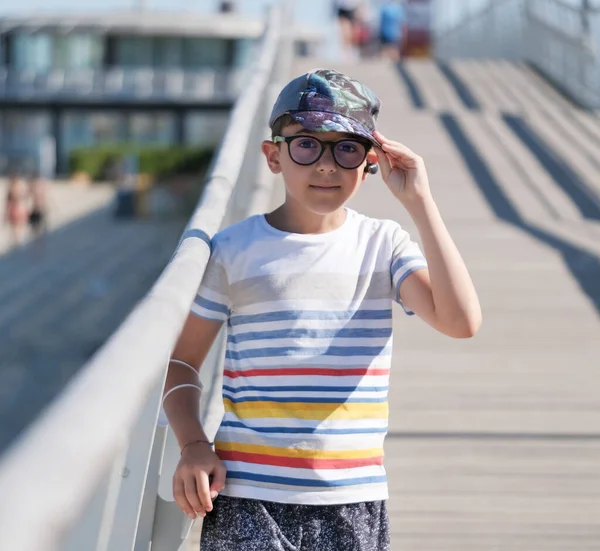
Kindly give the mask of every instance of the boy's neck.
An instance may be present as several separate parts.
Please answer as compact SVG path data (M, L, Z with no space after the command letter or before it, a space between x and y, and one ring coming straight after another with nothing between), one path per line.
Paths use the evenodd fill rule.
M330 232L342 226L346 219L347 214L344 205L334 212L322 215L300 208L290 205L287 201L272 212L265 215L267 222L276 229L289 233L306 234L320 234Z

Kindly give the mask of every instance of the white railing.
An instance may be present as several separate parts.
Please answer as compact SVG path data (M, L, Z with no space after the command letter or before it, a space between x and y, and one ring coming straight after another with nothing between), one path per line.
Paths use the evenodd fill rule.
M585 0L463 0L435 0L434 42L436 56L442 58L493 58L523 60L533 65L580 104L588 108L600 109L600 7Z
M444 59L459 58L496 58L517 60L523 57L524 0L434 0L433 11L434 16L433 25L434 49L436 57Z
M49 72L43 72L0 68L0 99L9 100L35 99L40 100L88 100L116 101L120 100L191 101L233 101L239 93L245 72L245 69L208 69L193 71L178 69L136 69L114 68L103 70L53 70Z
M558 0L527 0L527 21L526 46L527 60L567 93L577 102L586 107L600 109L600 58L598 50L600 46L600 8L582 4L574 5Z
M13 551L177 551L190 524L172 501L169 488L178 452L164 423L157 422L167 362L186 318L209 257L208 237L224 226L267 207L270 179L265 176L264 163L259 163L260 141L266 137L268 112L276 91L289 76L292 52L289 28L289 4L279 2L271 11L259 55L247 83L234 108L226 134L217 154L201 198L172 258L157 282L117 331L60 395L0 460L0 550ZM219 414L220 390L217 377L221 342L216 343L200 374L206 387L207 402L202 405L209 432L215 430Z

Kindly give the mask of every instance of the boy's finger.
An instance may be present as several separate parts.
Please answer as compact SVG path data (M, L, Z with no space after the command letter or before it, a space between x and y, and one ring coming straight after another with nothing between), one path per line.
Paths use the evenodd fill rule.
M189 517L193 519L196 519L196 514L193 508L189 502L185 494L184 484L183 480L179 477L174 477L173 484L173 493L175 501L182 511Z
M418 156L415 153L405 146L397 142L388 142L381 145L384 151L400 158L405 159L416 160Z
M214 498L218 492L222 491L225 486L226 474L226 469L223 464L219 464L213 471L213 478L210 487L211 498L215 499Z
M197 496L199 499L202 506L207 512L211 511L213 507L212 502L210 495L209 481L207 473L203 472L199 472L196 476Z
M394 143L392 144L383 144L384 151L393 158L396 159L403 164L405 168L416 168L421 160L419 156L402 144Z
M373 132L373 136L381 143L388 141L388 140L380 131L376 130Z
M196 483L196 478L191 474L185 478L184 481L185 494L186 498L195 512L202 516L205 516L205 511L203 506L201 502L198 498L198 493Z
M417 155L405 145L397 141L391 140L382 135L381 133L376 131L374 135L380 142L385 149L392 149L400 151L407 155L416 157Z
M381 170L381 173L384 180L386 180L391 171L391 165L387 156L386 153L379 148L375 148Z

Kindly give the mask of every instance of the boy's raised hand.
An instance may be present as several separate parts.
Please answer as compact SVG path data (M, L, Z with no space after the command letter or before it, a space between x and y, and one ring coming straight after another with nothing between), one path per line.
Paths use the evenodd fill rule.
M384 181L395 196L405 205L430 198L431 194L428 177L423 159L401 143L390 140L377 131L373 135L382 145L382 149L375 148Z

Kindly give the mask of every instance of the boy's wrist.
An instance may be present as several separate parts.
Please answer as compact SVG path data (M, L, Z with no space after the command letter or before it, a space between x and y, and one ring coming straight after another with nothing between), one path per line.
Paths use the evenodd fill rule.
M424 197L418 196L401 202L404 207L415 222L433 212L437 212L438 210L436 203L432 196L430 195Z
M175 427L171 425L179 445L180 450L184 448L189 443L197 441L210 441L199 421L195 420L191 423L186 423L186 427Z
M193 447L200 446L206 446L212 449L214 442L212 442L207 439L196 439L188 442L181 446L180 450L180 454L183 456L184 451Z

